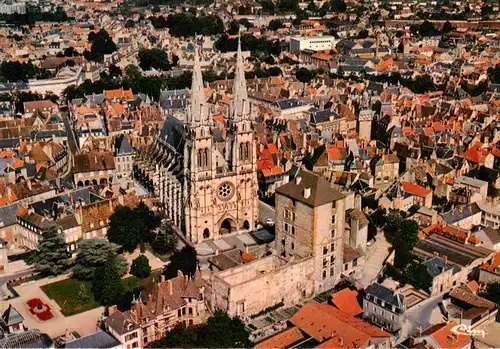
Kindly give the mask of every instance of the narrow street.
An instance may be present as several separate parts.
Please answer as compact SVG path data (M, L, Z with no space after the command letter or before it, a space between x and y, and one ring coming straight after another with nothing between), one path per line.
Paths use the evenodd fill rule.
M69 148L72 154L76 154L79 150L75 135L71 123L69 119L69 112L64 110L61 114L67 133L68 138L68 142Z
M6 286L8 282L19 278L32 275L35 271L30 269L30 270L21 271L13 274L7 275L0 277L0 299L2 299L7 295L5 291Z
M261 223L265 223L267 219L271 219L272 221L276 220L274 207L273 207L266 203L262 201L259 201L259 219Z

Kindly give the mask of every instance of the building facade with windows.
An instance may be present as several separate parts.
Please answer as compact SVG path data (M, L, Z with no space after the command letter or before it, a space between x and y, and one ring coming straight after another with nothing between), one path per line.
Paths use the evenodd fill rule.
M216 271L211 274L212 298L211 303L214 309L221 309L230 315L246 318L276 304L292 305L315 294L331 289L340 281L341 277L360 278L362 274L359 270L357 260L366 246L366 235L362 243L363 229L351 230L351 234L360 234L360 238L350 238L345 232L346 198L344 194L334 189L326 179L310 171L302 170L294 179L276 190L276 201L275 246L272 255L257 256L254 260L223 271Z
M208 316L206 304L206 293L208 289L205 281L201 278L201 274L197 273L193 279L180 273L173 279L165 280L164 275L159 283L154 284L152 290L143 290L138 299L133 302L130 310L123 312L117 310L116 306L110 308L109 315L103 322L108 332L120 342L123 348L129 349L134 348L144 348L150 343L164 337L166 332L174 328L177 324L182 323L188 326L204 322Z
M365 296L363 300L363 318L368 320L392 332L398 331L401 327L403 323L406 309L404 297L403 295L376 283L369 285L365 290Z

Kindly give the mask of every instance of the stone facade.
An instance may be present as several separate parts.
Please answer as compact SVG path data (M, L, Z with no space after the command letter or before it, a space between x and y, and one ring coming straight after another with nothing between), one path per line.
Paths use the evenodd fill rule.
M180 272L177 277L166 281L163 275L159 283L154 284L152 289L147 294L141 293L140 298L133 303L129 311L121 312L114 306L110 308L109 315L104 321L105 328L121 343L123 348L144 348L150 343L164 337L167 332L174 328L177 324L182 323L188 326L204 322L208 316L206 309L206 285L199 273L193 278L189 278Z
M212 295L212 306L217 309L221 309L233 316L247 317L282 302L286 305L292 305L303 299L333 288L343 276L355 279L362 276L363 259L359 259L366 247L366 232L362 223L349 234L345 233L346 196L332 188L329 182L315 173L303 170L291 181L276 190L276 232L274 253L223 271L218 271L211 274ZM350 234L359 234L352 238L353 246L350 246ZM348 259L344 254L344 250L349 252Z
M212 306L216 309L222 309L232 316L248 317L266 308L282 302L287 305L296 304L302 297L311 297L314 293L312 277L314 267L313 260L309 258L293 262L289 262L282 258L272 255L225 271L213 274L211 278L212 290Z
M175 225L185 232L188 239L195 243L218 238L223 235L234 234L254 229L258 215L257 177L256 160L257 156L256 143L246 87L241 49L238 49L237 66L233 88L233 96L227 117L227 124L225 128L219 128L214 125L205 96L198 54L196 50L191 93L184 122L169 115L156 142L143 151L135 166L135 176L144 183L146 187L159 196L167 215Z

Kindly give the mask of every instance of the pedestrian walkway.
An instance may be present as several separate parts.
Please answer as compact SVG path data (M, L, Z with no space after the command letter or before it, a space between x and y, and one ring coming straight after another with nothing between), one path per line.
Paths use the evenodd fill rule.
M387 241L384 235L382 230L376 236L376 240L373 245L368 247L366 257L365 264L363 270L363 276L358 282L365 288L375 281L379 275L382 270L384 262L389 255L391 245Z
M32 283L14 287L15 291L19 294L19 297L7 301L23 316L25 325L29 328L36 328L53 338L61 335L65 333L66 329L70 332L75 331L84 336L95 332L98 320L103 312L104 308L100 307L78 314L72 316L64 317L61 312L58 304L44 293L40 287L41 286L68 278L69 274L53 278L46 278ZM54 317L46 321L41 321L31 314L26 302L33 298L38 298L50 306L52 312Z

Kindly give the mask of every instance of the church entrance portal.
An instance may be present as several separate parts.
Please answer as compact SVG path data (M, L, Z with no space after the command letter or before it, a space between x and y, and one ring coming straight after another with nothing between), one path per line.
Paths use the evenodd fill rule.
M232 233L234 229L234 227L233 222L229 219L227 218L222 222L219 233L220 235L224 235Z
M203 239L208 239L210 237L210 233L208 228L205 228L203 232Z

